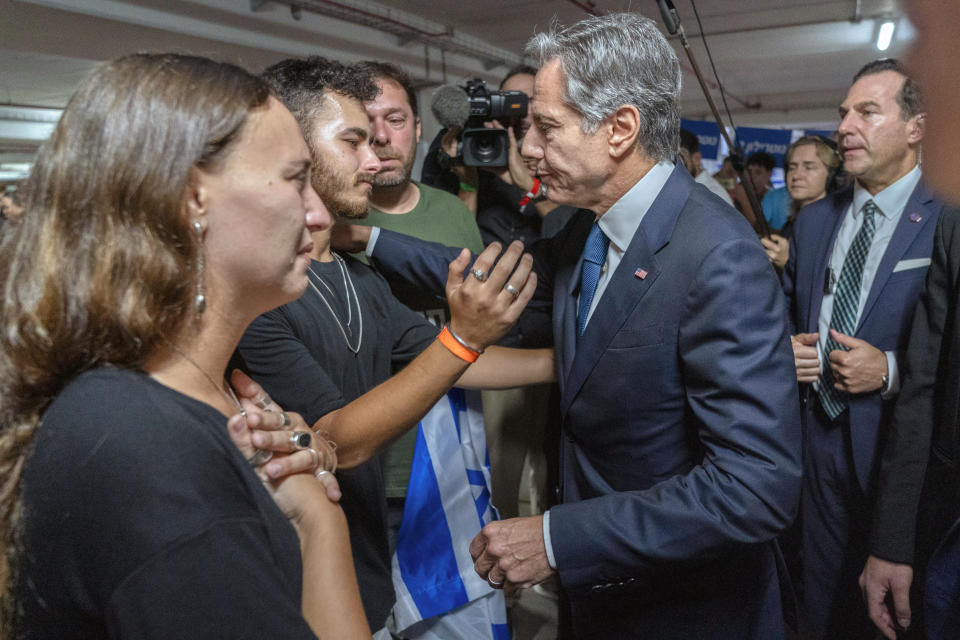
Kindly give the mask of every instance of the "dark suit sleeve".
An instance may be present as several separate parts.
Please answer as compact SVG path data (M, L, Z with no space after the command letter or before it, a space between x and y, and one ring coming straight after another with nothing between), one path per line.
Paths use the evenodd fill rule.
M676 292L685 297L685 317L679 326L678 353L681 362L683 391L676 401L684 403L682 423L692 443L704 453L700 463L647 489L615 492L604 496L551 508L550 527L553 548L564 587L573 590L589 588L600 578L644 576L660 567L721 558L730 550L771 540L792 523L798 505L801 468L800 418L792 354L784 318L784 299L764 253L754 239L736 239L717 246L705 257L687 291ZM668 407L674 402L666 397L662 403Z
M375 267L388 281L398 280L431 292L444 292L447 280L449 263L456 259L462 250L391 231L381 228L373 253L368 256ZM477 256L471 255L471 264Z
M443 294L446 285L449 263L458 257L462 250L383 229L381 229L372 254L368 256L375 267L388 281L399 281L432 293ZM534 269L538 277L537 292L511 332L501 343L505 346L519 346L531 348L545 347L552 345L551 323L552 291L552 264L558 251L559 242L552 239L537 242L529 248L534 258ZM472 254L470 264L478 257ZM466 278L469 273L469 267L464 273Z
M957 212L943 210L934 237L934 249L925 288L915 313L905 358L901 362L903 381L889 430L882 461L869 551L875 556L893 562L912 564L914 557L918 507L931 446L931 439L936 418L936 402L937 382L947 377L945 368L949 363L944 337L946 328L955 325L957 308L956 277L960 255L960 240L957 236L960 217Z
M795 294L797 286L797 252L798 246L796 228L789 238L789 249L788 260L780 276L782 287L786 300L788 308L787 313L790 333L794 336L797 332L797 315L794 307L796 298Z

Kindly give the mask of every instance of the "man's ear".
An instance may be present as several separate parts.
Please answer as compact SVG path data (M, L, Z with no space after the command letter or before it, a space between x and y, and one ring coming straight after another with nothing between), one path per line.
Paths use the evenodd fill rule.
M607 120L607 126L609 130L608 146L610 155L616 158L622 158L636 147L640 125L640 118L638 109L632 105L622 105Z
M421 137L421 121L418 116L416 119L416 127L415 131L416 135L415 142L419 144Z
M920 143L924 136L925 132L926 112L922 112L912 117L908 123L908 143L912 145Z

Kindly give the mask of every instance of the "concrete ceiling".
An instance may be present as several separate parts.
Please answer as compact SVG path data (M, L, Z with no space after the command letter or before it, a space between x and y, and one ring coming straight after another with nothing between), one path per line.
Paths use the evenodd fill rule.
M422 85L426 101L431 87L479 75L495 84L510 66L521 60L523 47L531 35L556 20L566 25L594 12L636 10L661 22L655 0L379 0L0 0L0 162L25 161L50 130L58 112L43 108L62 108L79 81L99 62L128 52L170 50L203 54L258 70L282 58L315 53L348 61L373 58L399 63ZM853 74L862 64L881 55L904 56L913 33L894 0L698 0L696 8L736 125L832 128L837 109ZM719 104L719 95L690 0L674 0L694 53ZM711 119L705 100L677 36L670 37L684 66L683 116ZM899 21L892 45L883 55L874 48L879 22L889 17ZM424 133L432 133L432 123L427 116Z

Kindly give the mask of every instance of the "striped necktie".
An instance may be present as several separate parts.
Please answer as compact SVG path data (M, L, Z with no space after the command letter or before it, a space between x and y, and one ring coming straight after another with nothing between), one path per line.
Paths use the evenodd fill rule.
M848 336L853 336L856 329L863 270L875 230L875 215L880 212L872 200L868 200L862 208L863 222L847 253L834 294L833 307L829 327ZM823 370L820 377L818 393L821 403L831 420L836 419L848 406L847 394L838 390L834 386L835 381L829 363L829 355L832 351L847 348L838 344L832 337L828 336L825 344Z
M580 294L578 309L577 332L578 336L583 336L592 301L597 288L598 282L606 256L609 240L595 221L592 227L584 248L581 271Z

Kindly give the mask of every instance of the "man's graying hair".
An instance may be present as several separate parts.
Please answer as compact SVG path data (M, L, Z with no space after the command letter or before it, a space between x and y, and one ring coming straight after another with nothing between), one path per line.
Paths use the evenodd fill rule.
M540 69L552 59L558 59L566 78L566 103L582 115L581 128L585 133L595 133L601 122L623 105L634 105L640 112L640 135L638 143L648 157L655 161L672 160L679 145L681 72L679 62L675 53L652 20L633 13L616 13L586 19L564 29L555 23L547 33L539 33L527 44L526 53Z

